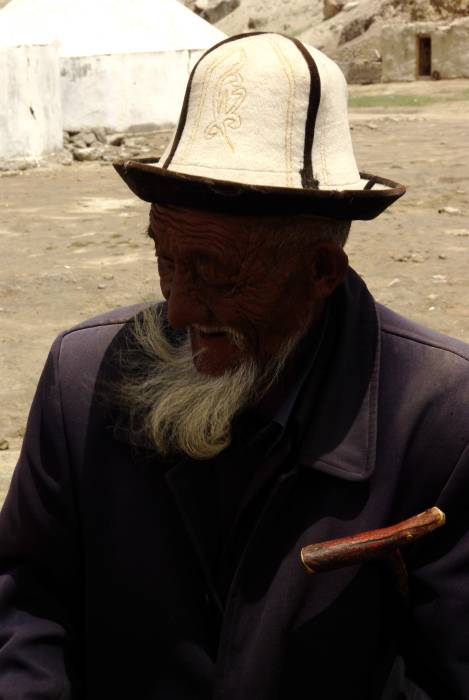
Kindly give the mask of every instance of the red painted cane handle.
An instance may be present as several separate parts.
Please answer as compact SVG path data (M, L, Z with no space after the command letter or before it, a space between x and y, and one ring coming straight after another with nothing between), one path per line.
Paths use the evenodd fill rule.
M389 556L393 550L410 543L422 537L445 524L445 515L438 507L434 507L392 526L307 546L301 549L301 560L307 572L311 574L335 569Z

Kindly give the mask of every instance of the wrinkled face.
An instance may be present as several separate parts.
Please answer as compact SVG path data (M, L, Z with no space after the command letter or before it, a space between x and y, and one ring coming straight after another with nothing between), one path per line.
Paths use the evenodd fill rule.
M288 337L305 332L311 322L320 314L324 300L338 283L345 269L334 279L315 270L313 257L296 250L290 255L287 250L280 251L274 237L279 235L279 222L263 217L229 215L203 212L167 206L152 205L149 232L155 243L162 294L168 302L168 320L174 329L189 329L195 365L200 372L216 377L236 367L248 356L263 365L272 358ZM334 243L332 248L342 251Z

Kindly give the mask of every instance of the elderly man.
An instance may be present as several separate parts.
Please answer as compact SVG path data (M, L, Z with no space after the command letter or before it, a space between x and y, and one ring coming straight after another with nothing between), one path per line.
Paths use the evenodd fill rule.
M0 695L1 699L280 700L300 697L366 700L461 700L469 698L469 551L467 489L469 485L469 349L463 344L424 329L377 304L347 262L343 248L352 219L375 217L405 191L396 183L358 172L347 125L345 83L337 66L318 51L286 37L267 33L234 37L206 52L192 72L176 132L160 162L116 164L117 170L137 195L151 203L149 234L155 246L164 304L117 310L65 332L54 343L37 390L21 455L0 520ZM435 506L446 512L447 524L399 551L397 545L415 537L418 528L384 529ZM310 558L312 545L323 542L327 560Z

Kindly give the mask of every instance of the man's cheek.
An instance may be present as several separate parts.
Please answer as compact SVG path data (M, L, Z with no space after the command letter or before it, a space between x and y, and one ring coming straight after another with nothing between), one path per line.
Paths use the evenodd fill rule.
M165 276L160 276L160 286L163 297L167 300L169 298L171 289L171 281Z
M253 327L260 329L270 325L274 320L277 313L279 302L278 296L274 288L270 284L263 287L257 286L245 287L242 294L237 295L237 309L238 315L244 324Z
M252 298L249 294L240 299L233 300L231 304L226 305L224 316L225 324L230 326L234 330L240 333L243 337L246 351L250 356L256 356L259 348L259 334L262 334L265 323L264 315L260 313L255 301L255 294Z

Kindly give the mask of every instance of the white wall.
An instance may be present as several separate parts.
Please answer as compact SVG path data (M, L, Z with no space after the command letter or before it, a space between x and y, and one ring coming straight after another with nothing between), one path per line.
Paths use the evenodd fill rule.
M55 47L50 46L23 46L8 48L0 48L0 158L7 159L39 156L62 148L62 121L59 71L57 51Z
M450 24L427 22L387 25L383 28L381 38L382 65L383 69L382 78L383 82L400 81L411 81L417 79L417 36L426 34L432 38L432 71L438 71L442 79L469 78L469 20L459 20Z
M0 24L0 46L50 44L57 45L60 57L90 56L174 50L198 50L207 48L226 38L224 33L192 12L177 0L13 0L2 10Z
M435 33L433 44L433 55L432 68L439 71L441 77L446 79L455 78L469 78L469 23L465 22L459 22L453 24L446 29Z
M141 125L174 126L178 119L188 77L193 64L204 51L179 50L157 53L114 54L102 56L62 57L61 62L61 79L64 128L70 130L99 126L122 130Z
M404 81L412 81L416 79L416 31L414 28L410 29L406 24L398 23L384 26L381 35L382 73L382 78L383 82Z

